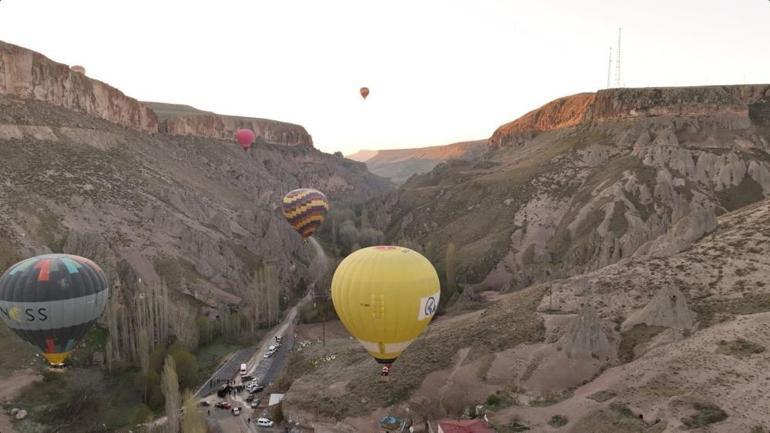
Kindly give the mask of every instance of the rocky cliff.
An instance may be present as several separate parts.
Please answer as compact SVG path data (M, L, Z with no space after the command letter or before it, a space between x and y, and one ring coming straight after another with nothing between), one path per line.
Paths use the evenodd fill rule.
M160 120L160 132L172 135L186 135L227 140L233 138L237 129L244 128L252 129L255 133L258 141L284 145L313 147L312 139L303 126L273 120L232 116L226 116L199 110L186 106L153 102L146 102L155 112Z
M496 130L489 151L472 161L453 160L436 167L432 172L415 177L385 199L373 204L380 226L386 228L391 240L423 248L441 269L448 243L456 243L461 284L481 284L490 289L522 288L539 281L598 269L635 254L659 256L674 254L717 227L717 215L770 196L770 130L767 126L767 102L770 98L770 86L718 86L701 88L645 89L620 89L560 99Z
M0 95L36 100L101 118L126 127L151 133L160 132L175 135L186 135L227 140L232 138L238 128L249 128L255 131L258 141L277 144L312 147L312 138L302 126L266 119L228 116L197 110L187 106L157 103L143 103L127 96L118 89L73 70L68 66L54 61L37 52L0 41Z
M55 62L36 52L0 41L0 95L4 95L40 101L95 116L131 128L143 131L156 132L158 128L157 118L153 111L133 98L128 97L117 89L99 81L89 78L83 74L73 71L66 65Z
M699 87L618 89L602 90L596 93L585 93L557 99L497 129L489 140L494 147L518 142L537 133L584 125L599 125L606 122L628 119L637 119L655 117L698 117L721 118L725 121L746 125L750 122L750 117L755 117L754 121L767 120L770 107L770 95L767 84L753 86L721 86Z

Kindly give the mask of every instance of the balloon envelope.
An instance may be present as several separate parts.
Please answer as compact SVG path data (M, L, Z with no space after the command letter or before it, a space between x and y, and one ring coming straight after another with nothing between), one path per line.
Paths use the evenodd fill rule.
M249 149L256 137L254 132L249 129L238 129L236 133L236 139L238 143L245 151Z
M292 190L285 195L282 201L283 214L287 220L298 233L305 239L313 235L318 228L322 224L329 209L329 204L328 200L324 194L318 190L306 188Z
M366 99L369 94L369 91L368 87L363 87L360 89L360 93L364 100L365 99Z
M331 293L334 307L343 325L379 363L389 365L423 332L437 310L440 296L440 285L438 276L430 261L415 251L403 247L387 246L378 246L361 249L351 254L340 263L333 276Z
M38 347L51 365L62 365L79 340L84 336L101 315L107 303L109 294L107 279L100 267L90 260L82 257L64 254L47 254L24 260L12 266L0 276L0 317L11 330L24 340Z

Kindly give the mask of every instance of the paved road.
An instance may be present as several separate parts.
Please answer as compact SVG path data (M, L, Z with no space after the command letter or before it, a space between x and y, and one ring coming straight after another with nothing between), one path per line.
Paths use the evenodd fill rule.
M196 398L203 398L214 393L224 384L229 380L232 380L235 376L239 374L240 368L240 364L245 363L252 358L258 346L253 346L238 351L234 354L210 377L209 381L203 384L196 394Z
M275 327L255 346L242 349L234 353L209 379L196 393L196 398L208 401L212 406L200 408L205 415L209 425L215 431L231 433L260 433L284 431L281 427L267 428L256 427L253 421L267 410L268 395L261 393L257 395L261 402L259 408L252 410L244 400L249 394L245 392L224 398L234 406L242 407L242 414L234 417L229 410L215 408L213 404L221 399L215 393L223 384L231 380L240 385L240 365L245 362L249 374L265 386L272 384L279 376L285 366L286 361L294 343L294 327L296 322L298 306L312 298L312 292L310 292L293 307L279 325ZM316 280L312 282L313 286L328 271L329 261L321 247L312 237L309 242L316 252L311 268L311 275L317 275ZM271 358L263 358L269 346L275 344L275 335L283 335L283 344ZM165 415L151 423L155 426L164 424L166 420ZM246 424L249 418L253 420L251 424Z

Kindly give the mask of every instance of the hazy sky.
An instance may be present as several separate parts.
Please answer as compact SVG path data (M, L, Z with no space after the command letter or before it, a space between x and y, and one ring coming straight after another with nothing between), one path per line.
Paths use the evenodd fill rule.
M34 49L61 63L85 65L89 76L106 82L139 99L186 104L221 113L270 118L303 124L313 136L317 148L330 152L433 145L489 137L496 127L559 96L605 88L609 47L616 44L618 26L623 26L623 75L626 86L654 86L770 82L770 3L766 0L387 0L204 0L0 0L0 40ZM364 84L372 90L365 102L357 91Z

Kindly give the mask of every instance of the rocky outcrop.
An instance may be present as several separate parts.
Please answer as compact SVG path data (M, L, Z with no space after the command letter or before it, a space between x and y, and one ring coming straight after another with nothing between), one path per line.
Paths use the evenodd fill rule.
M721 117L723 121L745 126L750 123L750 115L765 118L767 109L759 103L770 99L770 85L757 85L755 86L721 86L701 87L616 89L602 90L596 93L584 93L558 99L530 112L518 119L502 126L495 131L489 141L492 146L503 146L520 143L534 134L583 125L599 125L606 122L630 119L648 118L665 116L672 117Z
M678 288L669 285L659 290L648 304L642 309L634 313L625 320L621 326L622 331L632 328L636 325L643 324L650 326L658 326L671 328L681 330L688 330L693 328L696 318L695 314L688 306L687 300L684 295Z
M0 41L0 94L27 99L33 99L95 116L130 128L148 132L156 132L158 128L157 118L150 109L136 100L127 96L117 89L72 70L66 65L55 62L38 53Z
M585 305L577 317L571 323L564 337L564 349L566 354L571 357L577 357L581 356L605 359L614 355L613 348L602 326L601 321L595 309L589 305Z
M254 118L230 116L226 116L198 110L191 107L153 102L146 102L160 118L160 131L172 135L183 135L219 139L232 139L238 129L243 128L252 129L255 133L258 141L283 145L313 147L312 139L303 126L273 120Z

